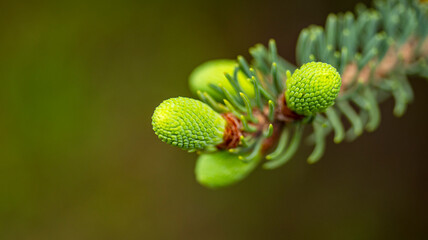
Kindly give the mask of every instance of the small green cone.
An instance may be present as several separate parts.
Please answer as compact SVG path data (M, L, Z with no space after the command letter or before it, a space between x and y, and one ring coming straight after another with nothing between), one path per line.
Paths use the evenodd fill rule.
M232 60L224 59L218 59L205 62L194 69L189 78L189 86L192 93L196 95L197 91L206 92L218 101L222 100L221 95L217 92L210 86L211 84L216 86L220 85L226 88L229 92L238 94L225 76L225 73L227 73L233 77L235 68L237 65L236 61ZM245 76L240 70L238 73L238 82L242 89L250 98L254 97L254 88L252 84Z
M156 108L152 117L152 124L154 132L162 141L185 150L203 150L209 147L213 147L223 142L223 136L226 125L226 120L220 115L203 102L189 98L179 97L166 100L163 102Z
M218 188L227 186L236 183L243 179L251 172L253 171L261 159L261 155L260 155L250 162L246 163L239 159L238 155L226 151L222 151L218 152L200 155L197 161L195 169L196 179L200 184L209 188Z
M286 93L286 97L287 105L290 109L299 114L308 116L324 111L329 107L333 105L339 93L341 85L341 79L340 75L334 67L326 63L320 62L311 62L306 64L305 64L294 72L292 76L287 78L286 85L287 86Z

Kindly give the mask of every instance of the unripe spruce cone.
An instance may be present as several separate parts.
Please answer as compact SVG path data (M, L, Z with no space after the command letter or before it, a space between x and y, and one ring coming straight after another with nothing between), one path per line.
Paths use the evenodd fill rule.
M332 106L339 93L341 85L341 79L340 75L334 67L326 63L320 62L311 62L305 64L294 72L292 76L288 73L288 77L286 83L286 100L288 108L299 114L308 116L316 114L316 113L325 111L328 107Z
M223 101L223 97L212 88L211 85L217 86L222 85L227 90L232 93L236 93L234 89L225 76L225 72L232 76L234 75L234 70L237 65L236 61L227 59L218 59L205 62L194 69L189 78L189 86L192 93L196 95L198 91L205 92L211 95L215 99L219 101ZM248 81L246 77L242 71L238 71L237 76L238 82L243 92L247 94L250 98L254 97L254 88L252 83Z
M154 132L162 141L185 150L203 150L209 147L213 147L223 142L223 136L226 125L226 120L220 115L203 102L189 98L181 97L167 99L156 108L152 117L152 124Z
M201 184L207 187L214 188L224 187L238 182L243 179L255 169L262 157L260 153L257 157L250 162L244 162L240 160L238 155L231 153L227 151L220 151L218 152L201 154L198 158L195 169L195 173L197 181Z

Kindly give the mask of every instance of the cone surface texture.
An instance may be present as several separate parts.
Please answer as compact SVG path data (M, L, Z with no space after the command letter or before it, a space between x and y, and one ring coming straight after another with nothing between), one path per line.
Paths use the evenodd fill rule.
M333 105L335 100L339 93L341 85L341 79L340 75L334 67L326 63L318 62L311 62L303 65L301 68L296 70L291 77L287 79L286 86L287 86L286 95L287 106L296 113L304 115L312 115L316 113L325 111L329 107Z
M197 100L181 97L166 100L157 107L152 117L152 125L156 135L163 141L167 143L181 148L187 150L202 150L209 146L214 146L221 143L223 140L223 134L225 129L226 121L222 116L213 110L206 104Z

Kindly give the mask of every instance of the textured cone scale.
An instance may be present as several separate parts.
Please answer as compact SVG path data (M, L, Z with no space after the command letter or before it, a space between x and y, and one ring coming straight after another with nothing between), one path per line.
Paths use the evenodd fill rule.
M205 148L219 144L223 141L223 135L225 128L226 122L224 118L204 103L190 98L179 97L166 100L157 107L152 117L152 125L156 135L163 141L167 143L181 148L185 150L204 150Z
M339 93L341 84L341 79L340 75L334 67L326 63L318 62L311 62L306 64L305 64L294 72L292 76L287 79L286 86L287 86L286 95L287 106L296 113L304 115L312 115L324 111L329 107L333 105L335 100Z

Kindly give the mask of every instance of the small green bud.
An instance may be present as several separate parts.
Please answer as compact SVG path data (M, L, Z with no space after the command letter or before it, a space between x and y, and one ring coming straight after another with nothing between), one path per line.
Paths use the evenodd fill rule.
M294 72L292 76L287 78L286 85L286 96L287 106L296 113L304 115L313 115L319 112L325 111L328 107L332 106L339 93L341 85L341 79L340 75L333 66L322 62L311 62L305 64Z
M194 69L189 78L189 87L193 94L197 94L197 91L206 92L210 95L217 100L221 100L222 98L220 94L218 93L210 86L211 84L216 86L220 85L226 88L229 92L234 93L236 92L233 87L225 76L225 73L227 73L233 77L235 68L237 65L236 61L232 60L224 59L220 59L218 60L214 60L208 61L200 65ZM242 89L250 98L254 97L254 88L251 82L247 80L247 79L243 73L240 70L238 73L238 82Z
M239 181L245 178L257 165L261 159L261 155L260 154L254 159L250 162L246 163L239 159L238 155L230 153L227 151L218 152L200 155L197 161L195 169L196 178L199 183L207 187L214 188L224 187L230 185Z
M164 142L181 148L185 150L203 150L208 147L222 143L224 130L226 125L226 120L220 115L203 102L189 98L178 97L176 98L172 98L164 101L156 108L152 117L152 125L156 135Z

